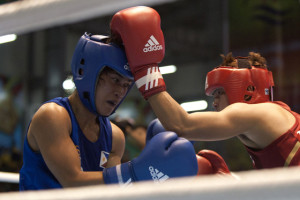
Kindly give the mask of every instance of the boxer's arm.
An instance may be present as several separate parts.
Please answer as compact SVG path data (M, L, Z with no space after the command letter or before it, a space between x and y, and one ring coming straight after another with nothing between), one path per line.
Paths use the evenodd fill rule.
M159 71L155 70L164 57L164 37L160 25L160 16L154 9L147 7L134 7L122 10L115 14L112 19L110 25L112 36L123 42L130 68L134 77L137 86L145 99L148 99L155 113L167 130L173 131L180 135L189 139L198 139L203 137L198 135L198 134L204 130L203 123L201 122L199 127L199 120L203 120L201 115L195 119L194 115L188 115L174 99L165 91L166 89L163 79ZM149 46L148 42L158 45L160 45L160 47L149 52L145 46L145 44ZM216 117L212 114L207 114L207 112L205 117L210 119ZM225 138L232 137L232 135L226 136L215 135L216 138L221 137ZM153 39L154 43L148 38ZM228 133L233 134L230 130Z
M249 130L255 126L261 124L260 120L262 113L260 112L253 112L253 105L240 103L231 105L219 112L198 112L190 114L185 111L166 91L153 95L148 100L154 112L164 126L166 130L174 131L180 136L184 137L190 140L204 140L208 141L213 140L221 140L231 138Z
M63 187L70 187L88 185L103 183L102 172L85 172L81 171L80 159L76 148L70 137L71 123L68 113L64 108L53 103L49 103L42 106L33 117L28 134L28 139L31 146L36 151L40 151L45 161L47 166Z
M107 164L107 168L115 166L120 164L121 162L122 157L124 153L125 147L125 137L123 132L119 127L112 123L111 122L112 132L112 139L113 137L112 145L112 149L109 156Z
M190 140L195 140L210 141L227 139L236 136L242 136L243 143L253 148L261 149L265 147L288 130L295 123L295 119L290 113L279 106L269 102L257 104L236 103L228 106L220 112L197 112L189 114L166 92L162 92L148 98L148 100L154 112L164 126L166 130L170 130L175 132L180 136L184 137Z

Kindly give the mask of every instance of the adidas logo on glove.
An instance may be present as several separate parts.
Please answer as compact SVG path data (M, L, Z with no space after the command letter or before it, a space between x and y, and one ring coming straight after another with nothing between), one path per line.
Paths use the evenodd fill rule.
M151 166L149 166L149 170L151 175L154 182L163 182L168 179L169 179L169 176L164 174L164 173L161 172L157 169L155 169Z
M143 50L145 53L153 51L162 50L162 45L159 44L159 43L153 35L151 35L149 40L148 41L145 45L145 48Z

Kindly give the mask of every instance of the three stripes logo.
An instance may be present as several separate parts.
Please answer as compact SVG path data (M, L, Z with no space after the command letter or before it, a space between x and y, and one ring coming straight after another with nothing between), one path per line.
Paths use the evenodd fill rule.
M151 166L149 166L149 170L153 180L155 181L153 182L163 182L168 179L169 179L169 176L163 173Z
M159 67L157 66L155 67L149 67L147 71L147 74L141 78L136 81L136 84L138 88L143 87L141 86L145 85L145 90L148 90L158 86L158 83L159 79L162 79L162 76L159 70Z
M145 45L145 49L144 47L143 50L145 53L153 51L162 50L162 45L159 44L159 43L153 35L151 35L149 40L148 41Z

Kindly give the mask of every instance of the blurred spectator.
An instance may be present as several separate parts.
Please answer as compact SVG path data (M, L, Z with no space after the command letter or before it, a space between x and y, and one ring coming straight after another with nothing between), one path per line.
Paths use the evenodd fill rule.
M135 124L134 120L130 119L124 119L120 120L116 119L111 121L116 124L123 132L125 134L126 142L125 151L122 160L122 162L127 162L138 156L145 146L146 141L146 136L147 126L140 124Z
M146 135L147 127L143 125L134 125L132 129L132 130L127 133L125 150L125 154L128 154L125 156L128 156L128 161L133 159L133 158L137 157L144 148L146 143ZM123 155L124 159L126 158Z

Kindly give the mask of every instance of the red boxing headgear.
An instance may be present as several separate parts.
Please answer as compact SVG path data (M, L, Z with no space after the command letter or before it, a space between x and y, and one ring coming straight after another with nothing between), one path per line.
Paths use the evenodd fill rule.
M211 96L215 90L219 88L223 88L227 94L228 100L230 104L238 102L242 102L251 104L256 103L260 103L270 101L270 95L273 101L272 92L272 88L274 84L272 72L262 68L257 68L253 66L248 68L238 68L222 66L217 68L216 68L209 72L206 77L206 82L205 89L206 95ZM246 94L249 98L246 100L245 98ZM249 86L253 89L249 90Z

